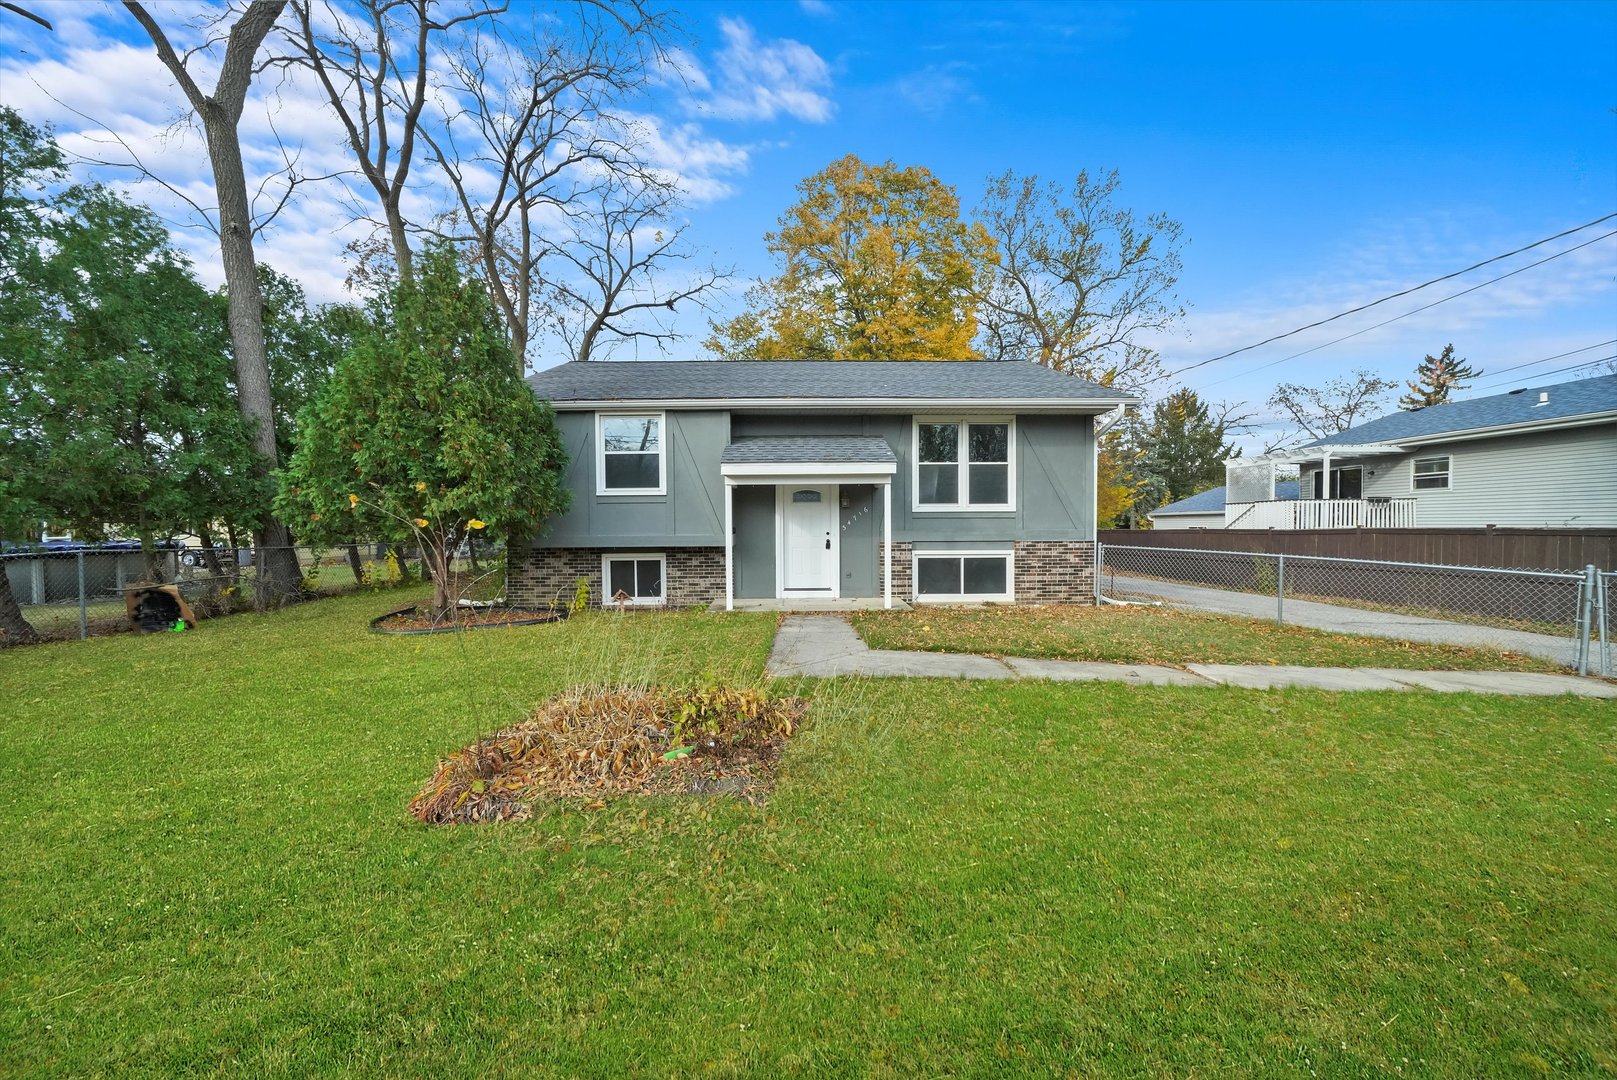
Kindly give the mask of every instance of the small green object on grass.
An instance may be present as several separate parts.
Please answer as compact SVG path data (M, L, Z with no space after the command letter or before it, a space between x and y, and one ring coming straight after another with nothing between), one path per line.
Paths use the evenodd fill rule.
M186 625L183 619L177 619L173 626L171 627L170 632L176 632L176 633L185 631Z
M675 760L691 755L693 747L688 746L684 746L673 749L667 752L662 755L665 760Z

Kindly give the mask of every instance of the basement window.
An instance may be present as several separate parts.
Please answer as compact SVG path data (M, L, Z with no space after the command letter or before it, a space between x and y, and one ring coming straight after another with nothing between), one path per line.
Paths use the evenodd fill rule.
M1010 602L1013 598L1012 557L1007 552L950 552L917 554L914 559L915 596L918 602Z
M628 597L627 603L636 606L660 606L666 602L665 587L666 558L662 553L609 554L603 557L603 587L601 601L603 607L615 606L620 592Z

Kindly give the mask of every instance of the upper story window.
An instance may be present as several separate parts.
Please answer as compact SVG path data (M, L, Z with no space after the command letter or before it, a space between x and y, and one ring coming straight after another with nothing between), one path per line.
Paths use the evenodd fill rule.
M1448 455L1422 458L1416 458L1413 463L1413 488L1418 490L1423 489L1446 489L1450 487L1451 460Z
M665 415L661 413L640 414L597 414L598 452L597 470L599 494L665 494Z
M915 425L915 509L922 511L972 509L1010 510L1014 508L1014 420L988 421L917 419Z

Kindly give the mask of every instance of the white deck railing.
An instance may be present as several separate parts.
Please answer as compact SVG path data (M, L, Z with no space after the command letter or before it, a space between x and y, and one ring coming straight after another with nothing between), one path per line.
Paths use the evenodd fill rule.
M1365 500L1360 499L1306 499L1227 504L1224 528L1278 529L1289 530L1355 528L1417 528L1417 505L1414 499Z

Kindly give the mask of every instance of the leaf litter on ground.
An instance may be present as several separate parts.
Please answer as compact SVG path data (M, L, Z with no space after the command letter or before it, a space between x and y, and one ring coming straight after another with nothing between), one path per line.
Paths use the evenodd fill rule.
M784 744L802 722L808 703L796 697L773 697L760 690L710 686L661 692L638 687L584 688L564 692L539 706L526 720L475 741L441 761L426 786L409 804L409 812L423 822L438 824L526 819L541 800L583 798L591 808L612 797L632 793L732 794L759 805L767 798Z

